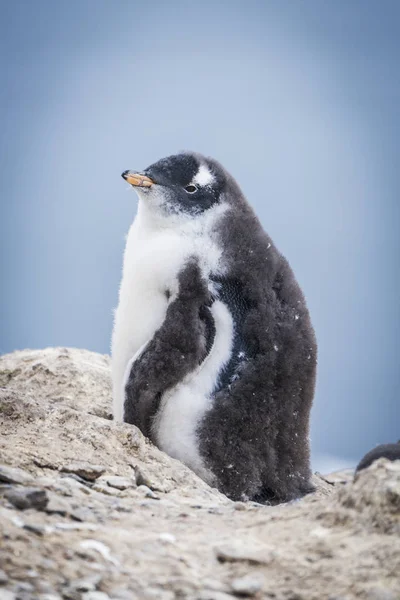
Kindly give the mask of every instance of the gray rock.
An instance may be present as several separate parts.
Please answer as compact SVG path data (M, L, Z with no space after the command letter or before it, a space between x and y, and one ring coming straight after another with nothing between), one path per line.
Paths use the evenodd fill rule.
M57 495L53 493L54 494L49 494L48 504L45 508L45 512L49 514L57 514L63 516L70 515L73 511L73 510L69 502L64 498Z
M62 467L60 471L67 473L72 473L77 475L83 479L90 481L94 481L104 474L106 468L103 466L90 464L85 462L77 462L75 463L71 463Z
M46 530L44 526L30 523L24 523L23 528L28 531L32 532L39 536L43 536L45 534Z
M8 581L8 577L6 573L2 570L0 570L0 585L3 585L7 583Z
M242 596L253 596L257 594L263 587L264 579L260 574L255 574L251 575L246 575L246 576L234 579L231 583L231 587L233 592L237 595Z
M5 494L6 499L14 506L20 510L24 510L33 508L37 510L45 510L49 500L46 491L39 488L27 487L25 488L13 488Z
M155 490L155 484L145 472L137 466L136 465L134 469L135 471L136 482L137 486L139 486L144 485L151 489Z
M90 592L94 592L100 583L102 579L101 575L96 574L84 578L73 581L64 589L62 593L63 597L69 600L82 600L83 594Z
M112 496L120 496L120 490L115 488L108 485L104 482L102 481L98 481L93 485L92 489L97 492L107 495Z
M0 482L12 484L17 484L26 485L34 481L34 477L27 472L19 468L15 468L4 465L0 465Z
M252 543L248 542L243 542L238 540L234 542L229 542L216 546L214 550L219 561L222 562L247 562L251 564L270 564L275 559L276 555L275 551L268 547L260 544L256 542Z
M148 486L141 484L143 485L139 485L137 489L147 497L152 499L159 500L159 496L152 491Z
M119 490L124 490L136 487L136 483L134 479L126 477L118 476L107 476L102 478L108 486L115 488Z

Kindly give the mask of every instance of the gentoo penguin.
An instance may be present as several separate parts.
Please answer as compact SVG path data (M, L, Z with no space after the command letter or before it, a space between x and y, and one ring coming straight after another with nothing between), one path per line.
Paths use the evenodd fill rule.
M128 234L112 343L114 418L134 424L162 450L186 464L209 484L218 488L230 498L275 503L291 500L311 491L309 456L309 415L314 393L317 347L304 297L289 265L266 233L235 181L217 161L194 153L183 153L160 160L140 173L125 170L122 176L139 194L138 212Z
M376 447L371 450L361 459L356 468L356 473L370 466L372 463L380 458L385 458L391 461L400 460L400 440L396 443L382 444Z

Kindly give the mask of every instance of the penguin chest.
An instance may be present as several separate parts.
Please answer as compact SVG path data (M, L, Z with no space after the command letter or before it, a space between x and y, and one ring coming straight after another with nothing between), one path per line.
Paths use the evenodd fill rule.
M169 300L178 290L178 275L187 257L189 249L179 238L167 232L143 237L133 226L128 237L124 260L123 278L121 282L119 304L116 315L116 327L120 323L130 347L129 352L131 356L144 344L151 339L164 320Z

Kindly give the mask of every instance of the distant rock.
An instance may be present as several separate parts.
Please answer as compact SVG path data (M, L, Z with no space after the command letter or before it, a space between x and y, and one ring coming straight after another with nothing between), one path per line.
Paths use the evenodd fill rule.
M244 598L286 600L357 599L400 598L400 462L379 459L355 475L349 471L327 475L313 475L317 491L301 500L275 507L231 501L203 481L182 464L159 451L134 426L111 421L111 388L108 357L82 350L51 348L41 351L23 351L0 357L0 556L0 598L96 600L222 600Z

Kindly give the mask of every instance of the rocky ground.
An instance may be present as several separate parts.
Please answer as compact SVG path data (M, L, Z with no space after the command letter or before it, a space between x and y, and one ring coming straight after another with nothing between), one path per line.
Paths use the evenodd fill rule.
M231 501L196 477L190 470L153 447L135 427L112 423L110 412L111 395L108 357L82 350L50 349L42 351L24 351L0 357L0 600L118 600L176 599L221 600L244 598L287 600L349 600L355 598L370 600L395 600L400 598L400 461L390 462L380 459L354 479L350 472L315 478L318 492L297 502L273 507Z

